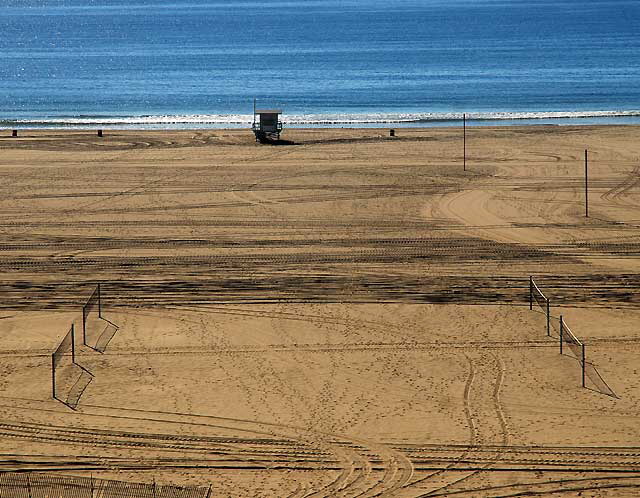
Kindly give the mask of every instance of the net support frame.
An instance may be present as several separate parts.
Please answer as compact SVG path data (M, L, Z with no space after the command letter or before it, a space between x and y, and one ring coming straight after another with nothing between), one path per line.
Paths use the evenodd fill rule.
M547 298L534 281L533 276L529 276L529 300L530 310L533 310L534 294L537 290L537 294L535 294L535 299L538 305L542 308L546 315L546 322L547 336L551 338L551 325L550 302L549 298Z
M73 364L77 364L75 358L75 338L74 325L72 322L70 331L71 333L71 344L72 358L72 362Z
M58 399L56 395L56 355L60 346L59 346L57 350L51 354L52 376L52 396L54 399ZM71 352L72 364L78 365L75 358L75 332L74 323L72 323L69 331L65 336L61 342L61 345L65 340L70 333L71 338L70 342L71 348Z
M98 317L102 319L101 308L101 288L100 283L98 283L96 288L83 307L82 314L83 336L83 345L88 346L86 339L86 323L88 315L86 311L87 306L89 305L95 294L96 297L98 310Z
M529 281L529 298L530 310L533 310L533 278L534 277L530 276Z
M560 342L559 340L560 348L560 353L562 356L563 352L563 330L564 328L563 324L564 324L562 315L560 315Z
M56 392L55 371L55 353L51 354L52 375L52 397L57 400L56 396Z
M586 348L585 343L576 337L565 324L562 314L560 316L560 354L563 355L563 344L565 339L565 335L571 339L568 342L571 347L571 344L580 345L580 356L578 359L581 366L582 387L586 389ZM577 356L575 349L573 351L574 356Z
M567 341L571 349L571 343L581 346L578 354L574 348L573 351L574 357L577 357L581 364L582 387L587 389L586 382L587 376L595 386L595 390L601 393L617 399L620 399L598 372L593 364L589 362L589 370L587 370L586 353L586 344L574 335L565 323L562 315L559 316L559 323L560 341L559 339L560 354L564 354L563 344L567 335L570 337L570 341Z

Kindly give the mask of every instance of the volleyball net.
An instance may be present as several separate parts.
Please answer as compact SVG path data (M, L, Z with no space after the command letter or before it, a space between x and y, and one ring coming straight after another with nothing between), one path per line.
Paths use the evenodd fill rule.
M533 306L534 302L542 309L546 316L546 322L547 336L551 336L551 321L552 319L550 311L550 302L549 300L540 289L534 280L532 276L530 276L529 281L529 290L530 288L529 296L530 310L533 310Z
M537 284L531 275L529 278L529 298L530 310L534 310L534 304L544 312L546 319L547 336L551 336L551 330L553 329L559 338L560 353L566 356L570 356L577 360L580 366L582 382L582 387L588 388L609 396L617 398L616 394L604 380L593 364L586 359L586 347L583 341L578 338L563 319L562 315L558 318L551 316L550 307L550 301Z
M594 365L586 360L586 348L584 342L578 339L565 322L561 315L559 319L560 343L560 353L574 357L580 363L582 378L582 387L589 388L606 395L616 398L619 398L602 377Z
M118 327L104 318L102 314L102 296L100 283L98 283L82 309L83 344L99 352L104 352L111 340L116 334Z
M53 398L61 402L74 409L78 404L82 394L93 378L93 375L87 370L76 362L75 347L75 336L74 325L72 324L69 330L65 335L51 356L52 392Z

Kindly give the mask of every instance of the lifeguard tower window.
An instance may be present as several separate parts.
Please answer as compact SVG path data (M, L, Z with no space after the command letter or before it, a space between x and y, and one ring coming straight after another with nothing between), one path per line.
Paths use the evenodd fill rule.
M282 111L278 110L256 110L257 120L254 118L253 130L257 141L263 142L267 142L271 140L278 140L282 128L282 124L279 118Z

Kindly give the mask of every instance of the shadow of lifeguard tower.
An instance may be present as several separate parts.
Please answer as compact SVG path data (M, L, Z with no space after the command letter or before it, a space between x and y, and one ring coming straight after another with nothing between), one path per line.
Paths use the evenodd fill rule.
M254 118L252 128L254 132L257 142L266 143L279 141L282 128L282 123L278 117L282 114L282 110L270 109L265 110L254 110Z

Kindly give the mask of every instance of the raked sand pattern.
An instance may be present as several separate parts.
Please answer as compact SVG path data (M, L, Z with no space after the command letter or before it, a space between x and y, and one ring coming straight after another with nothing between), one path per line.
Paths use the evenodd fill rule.
M640 483L640 388L637 353L640 336L640 148L637 127L555 127L471 128L467 138L467 171L462 171L462 138L460 129L401 129L393 139L386 130L284 130L289 146L259 146L247 130L160 132L106 131L102 139L91 131L22 131L17 138L0 137L0 291L0 471L22 470L125 481L211 487L211 496L371 497L376 496L637 496ZM51 398L51 356L72 323L82 331L82 307L99 281L101 285L102 315L111 335L99 349L95 333L86 346L76 334L75 360L92 375L74 410ZM546 315L537 307L529 309L530 274L550 298L552 318L563 317L588 348L588 358L619 398L581 387L579 362L570 355L560 355L557 337L546 337ZM584 217L583 149L589 149L590 217Z

